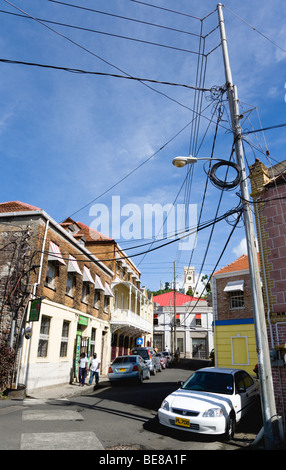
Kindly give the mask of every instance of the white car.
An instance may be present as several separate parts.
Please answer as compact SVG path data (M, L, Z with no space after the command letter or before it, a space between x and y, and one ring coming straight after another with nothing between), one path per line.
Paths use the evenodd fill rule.
M236 425L251 407L259 396L259 388L258 383L245 370L208 367L196 371L185 383L181 383L181 388L171 394L164 399L158 412L159 422L163 425L176 429L180 429L192 432L204 434L224 434L227 440L232 439L235 432Z

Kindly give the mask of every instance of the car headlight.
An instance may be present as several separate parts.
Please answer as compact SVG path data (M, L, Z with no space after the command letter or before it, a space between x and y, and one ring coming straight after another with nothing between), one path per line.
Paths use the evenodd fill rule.
M167 400L163 400L162 405L161 403L161 408L167 411L169 411L169 402Z
M221 408L212 408L205 411L202 416L205 417L219 417L223 416L223 412Z

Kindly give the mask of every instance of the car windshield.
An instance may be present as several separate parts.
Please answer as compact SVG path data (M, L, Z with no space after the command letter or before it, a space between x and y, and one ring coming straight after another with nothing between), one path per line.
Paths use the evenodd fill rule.
M132 354L137 354L141 356L144 360L148 360L149 358L149 354L147 350L137 350L132 352L134 353Z
M133 356L130 356L126 357L117 357L113 362L113 364L117 363L132 362L132 363L136 362L136 358L135 356L131 357Z
M233 378L231 374L211 372L196 372L183 384L182 389L188 390L201 391L216 393L231 395L233 392Z

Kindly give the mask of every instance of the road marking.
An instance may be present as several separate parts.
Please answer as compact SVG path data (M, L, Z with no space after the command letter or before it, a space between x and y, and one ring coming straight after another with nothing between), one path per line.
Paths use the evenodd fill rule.
M32 433L22 434L21 439L21 450L103 450L104 448L93 432L64 432L60 433Z
M75 420L79 421L80 420L85 420L79 412L70 410L66 411L56 410L55 411L49 410L48 411L42 410L44 411L38 410L24 410L22 414L22 419L23 421L34 420Z

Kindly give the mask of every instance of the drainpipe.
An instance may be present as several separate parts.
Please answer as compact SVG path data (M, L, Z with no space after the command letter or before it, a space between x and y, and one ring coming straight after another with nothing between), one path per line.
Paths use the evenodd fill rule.
M49 226L49 219L47 219L46 224L45 232L43 241L42 246L40 262L40 266L38 274L38 278L37 283L36 282L33 286L32 297L33 299L36 295L37 286L40 284L43 263L44 253L47 235L48 230ZM28 366L29 359L30 355L30 347L31 337L29 341L28 339L28 344L27 348L25 364L25 376L23 381L25 385L27 384ZM32 322L31 327L32 329L33 323L33 322Z

